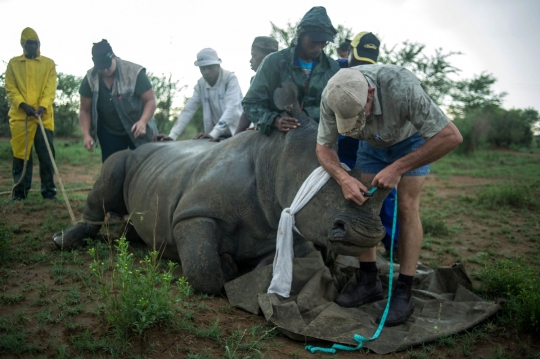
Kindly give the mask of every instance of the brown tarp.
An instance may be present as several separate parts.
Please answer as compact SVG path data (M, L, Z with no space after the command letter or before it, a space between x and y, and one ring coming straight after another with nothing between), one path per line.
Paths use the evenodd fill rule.
M295 340L306 341L322 340L355 346L359 344L353 340L354 333L370 339L379 325L375 323L376 318L385 309L386 299L356 308L342 308L333 302L340 289L356 283L358 262L355 258L339 256L328 266L324 263L320 253L316 252L306 258L295 258L293 265L293 280L290 298L283 298L278 295L265 293L272 278L272 265L257 269L227 283L225 289L231 305L255 314L262 312L267 320L277 327L286 335ZM394 327L385 327L375 341L365 342L364 346L379 354L402 350L460 332L480 323L500 309L500 304L491 301L487 301L472 293L472 285L461 263L450 267L443 267L432 270L420 265L414 278L413 293L415 308L413 315L402 325ZM383 283L388 284L389 263L378 256L377 261ZM394 265L395 281L400 266Z

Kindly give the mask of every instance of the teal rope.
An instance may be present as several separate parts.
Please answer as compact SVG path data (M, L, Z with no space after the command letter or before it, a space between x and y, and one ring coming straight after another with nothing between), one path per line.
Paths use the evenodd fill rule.
M354 334L353 339L360 344L355 347L353 347L340 344L334 343L331 348L314 347L309 345L304 348L312 353L319 351L326 353L336 354L337 350L350 351L355 351L362 348L364 342L372 341L378 338L384 326L387 316L389 310L392 291L393 279L393 254L395 233L397 216L397 206L398 196L396 190L396 196L394 208L394 214L392 230L390 252L390 269L389 274L388 297L387 303L377 330L371 338L366 338L358 334ZM373 187L369 192L373 195L377 188Z

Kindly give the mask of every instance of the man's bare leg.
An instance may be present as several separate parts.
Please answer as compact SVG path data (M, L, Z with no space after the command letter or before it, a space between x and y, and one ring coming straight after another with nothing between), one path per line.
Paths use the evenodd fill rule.
M398 185L398 217L400 225L399 244L400 273L412 277L415 273L423 239L423 232L419 212L420 192L426 176L407 176L402 178Z
M414 303L412 299L412 291L413 277L415 273L423 238L422 226L419 215L419 204L420 192L426 176L405 176L399 181L397 193L398 209L398 217L400 225L399 243L400 253L400 271L398 280L395 284L390 302L390 307L385 324L387 326L394 326L404 323L412 314L414 310ZM382 315L375 322L380 322Z

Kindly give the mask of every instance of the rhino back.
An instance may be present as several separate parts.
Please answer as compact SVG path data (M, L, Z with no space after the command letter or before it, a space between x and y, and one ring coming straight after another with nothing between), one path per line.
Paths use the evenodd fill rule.
M267 216L264 206L260 202L257 192L259 188L264 194L264 198L274 198L272 175L263 175L263 180L258 181L256 174L257 159L261 151L276 156L276 149L272 146L268 147L268 137L251 131L220 143L214 143L204 140L184 141L165 143L154 143L142 146L133 151L126 164L127 173L124 185L124 195L127 209L133 215L131 219L140 237L151 246L156 238L156 246L167 245L169 252L174 253L175 245L172 233L175 225L186 218L205 217L217 220L222 232L222 251L235 254L235 259L252 258L273 249L276 227L268 225ZM265 163L263 167L270 167L271 157ZM266 239L270 242L266 244L260 239Z

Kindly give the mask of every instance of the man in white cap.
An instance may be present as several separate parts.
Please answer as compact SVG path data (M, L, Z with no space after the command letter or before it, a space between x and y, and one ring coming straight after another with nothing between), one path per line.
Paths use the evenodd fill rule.
M203 109L204 132L196 135L193 139L207 138L212 141L216 141L230 137L235 133L242 111L241 103L243 96L236 76L234 73L221 68L221 59L219 59L216 51L210 48L206 48L197 53L197 60L194 64L199 67L202 75L195 87L193 96L189 99L170 132L169 137L175 140L183 131L201 104Z
M412 283L423 238L422 226L419 215L419 203L420 193L425 177L429 172L429 164L450 152L463 141L457 128L423 90L417 78L409 71L402 67L393 65L366 65L348 69L342 69L330 79L322 95L321 112L317 142L317 156L322 166L341 185L344 197L361 206L368 198L369 189L341 168L337 155L333 149L339 134L363 140L358 153L357 165L361 171L361 181L380 188L398 188L398 216L401 226L399 235L400 251L400 273L391 298L390 308L385 325L392 326L404 323L414 310L414 304L411 297ZM360 279L356 286L335 298L338 304L345 307L353 307L383 299L383 292L376 265L376 252L374 247L360 256Z

